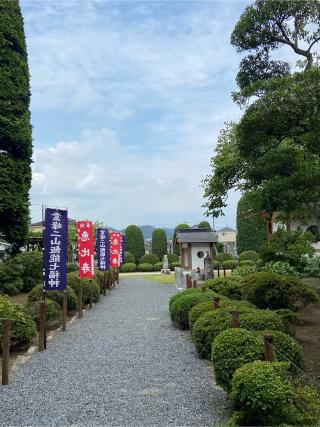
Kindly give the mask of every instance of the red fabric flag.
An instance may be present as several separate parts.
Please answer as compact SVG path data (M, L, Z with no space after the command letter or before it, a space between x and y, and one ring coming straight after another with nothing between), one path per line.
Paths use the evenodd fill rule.
M93 225L91 221L76 221L77 238L78 246L78 254L79 276L81 278L92 278L95 276L94 269L94 248L93 229Z
M121 239L122 237L120 232L111 232L110 235L110 267L113 268L118 268L120 267L121 247Z

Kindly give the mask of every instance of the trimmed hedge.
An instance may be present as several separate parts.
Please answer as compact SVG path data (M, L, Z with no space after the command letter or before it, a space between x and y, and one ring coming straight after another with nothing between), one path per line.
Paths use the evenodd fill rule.
M0 339L2 339L2 318L8 318L12 321L10 329L10 343L12 348L17 348L29 344L32 339L36 334L36 325L32 318L20 305L12 303L6 295L0 295Z
M249 251L244 251L240 253L239 258L239 262L241 261L248 260L252 261L255 263L259 260L260 256L259 255L256 251L248 250Z
M171 309L174 302L181 297L190 293L192 294L195 293L200 293L201 291L200 289L196 288L189 288L191 289L187 289L181 292L179 292L175 294L170 298L169 303L169 310L171 314Z
M211 290L206 292L202 292L185 294L180 297L174 301L170 308L170 313L172 321L181 329L187 329L189 325L188 318L188 314L192 307L202 302L211 301L215 294Z
M221 308L203 314L195 323L192 330L192 339L196 347L199 356L207 359L211 352L211 347L214 340L220 332L231 327L231 317L230 310L225 308ZM285 329L281 319L275 312L268 310L263 310L247 307L238 306L240 324L243 329L260 331L258 330L268 329L284 331Z
M89 304L90 302L90 296L91 292L90 279L92 282L92 299L93 303L95 303L99 302L100 298L100 288L95 279L91 279L83 278L85 279L81 279L83 298L83 304ZM74 291L77 296L78 294L78 273L76 272L69 272L71 273L67 273L67 285L71 287Z
M43 256L42 251L34 251L30 252L23 252L16 257L16 258L22 266L22 275L21 275L23 282L23 286L22 291L28 292L35 286L42 281L43 269Z
M159 262L159 257L155 254L146 254L142 256L139 261L139 264L150 264L154 265L154 264Z
M251 275L243 279L241 285L241 290L245 298L260 308L268 308L272 309L287 308L291 310L296 311L311 303L318 302L318 296L316 292L311 286L306 284L298 278L282 276L275 273L260 272Z
M206 280L204 284L212 290L231 299L236 299L238 300L242 298L242 294L240 285L241 279L232 275L232 276L223 277Z
M137 268L137 265L134 263L128 262L130 263L127 263L123 264L120 268L120 272L124 272L122 273L129 272L135 272Z
M236 328L232 329L227 329L221 332L215 339L212 346L211 360L214 366L215 378L218 384L223 387L226 391L230 392L231 386L231 381L234 373L237 369L245 364L256 360L260 360L263 358L264 350L263 340L254 332L241 328Z
M179 262L179 256L174 253L169 253L168 255L167 253L168 261L169 265L175 262Z
M242 260L244 261L239 261L239 266L254 266L255 264L255 262L251 260Z
M224 253L218 253L215 258L215 260L221 262L219 263L223 263L225 261L229 260L233 260L233 257L228 253L222 252Z
M214 268L214 269L218 269L218 267L221 268L221 264L218 260L214 259L212 263Z
M69 286L67 286L67 308L68 312L72 312L76 311L77 305L77 300L76 295L73 289ZM39 284L32 289L28 296L28 303L32 302L41 301L43 297L43 285ZM46 291L46 295L47 295L49 299L55 302L62 308L63 304L63 291Z
M54 301L49 298L46 298L46 327L52 329L56 328L60 325L61 321L61 309L58 303ZM25 307L25 311L30 315L37 325L37 329L39 329L39 322L40 306L41 300L31 300L33 301L28 301Z
M225 269L233 269L237 268L239 264L237 260L227 260L222 262L222 267Z
M125 251L124 262L124 264L130 263L134 263L135 265L135 259L134 255L130 252L129 251Z
M157 262L159 263L155 263L153 267L154 269L154 271L161 271L163 268L163 262Z
M138 271L143 272L149 272L154 270L153 265L149 263L142 263L138 265Z
M23 275L23 267L21 263L17 257L13 258L11 257L0 263L0 293L4 293L10 295L16 295L22 290L23 286L22 273Z
M181 267L181 263L178 261L179 262L174 262L170 264L170 269L173 270L176 268L174 267Z

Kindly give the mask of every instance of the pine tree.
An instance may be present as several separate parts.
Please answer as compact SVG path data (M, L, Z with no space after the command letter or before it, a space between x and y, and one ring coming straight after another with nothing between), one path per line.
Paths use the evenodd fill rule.
M167 254L167 238L166 234L164 230L159 228L155 228L153 231L152 236L152 253L157 255L158 256L160 260L162 260L164 255Z
M135 258L136 263L138 263L141 257L145 254L145 250L143 234L141 230L138 226L134 225L131 225L126 228L125 234L126 242L126 249L131 253L132 253Z
M0 0L0 234L13 245L13 251L17 252L27 238L29 222L29 192L31 184L32 131L31 127L29 106L30 100L29 74L23 20L18 0Z

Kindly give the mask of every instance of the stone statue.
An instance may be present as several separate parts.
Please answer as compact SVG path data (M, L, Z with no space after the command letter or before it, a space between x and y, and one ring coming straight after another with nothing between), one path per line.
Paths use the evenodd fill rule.
M164 261L163 267L161 271L161 274L171 274L171 272L168 260L168 256L166 255L165 254L163 259Z

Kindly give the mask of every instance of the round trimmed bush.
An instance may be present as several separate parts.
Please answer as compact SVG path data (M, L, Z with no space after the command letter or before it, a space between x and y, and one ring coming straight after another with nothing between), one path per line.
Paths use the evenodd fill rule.
M46 312L45 310L46 318L46 327L52 329L56 328L60 325L61 321L61 309L58 303L54 301L49 298L46 298ZM30 315L35 322L39 329L39 322L40 306L41 300L34 300L32 301L28 301L25 307L25 311Z
M239 264L237 260L227 260L222 262L222 267L225 269L233 269L237 268Z
M296 311L311 303L318 301L318 297L316 292L311 286L304 283L299 278L282 276L275 273L264 272L260 272L251 275L243 279L241 285L241 290L245 298L260 308L268 308L272 309L287 308L291 310Z
M251 260L243 260L239 262L239 266L254 266L255 264L255 262Z
M77 263L73 263L69 262L71 263L67 263L67 272L74 272L78 271L78 268Z
M170 269L173 270L176 268L174 267L181 267L181 263L178 261L176 262L172 262L170 265Z
M139 264L150 264L154 265L154 264L159 262L159 257L155 254L146 254L142 256L139 261Z
M263 341L258 334L248 330L240 328L234 328L222 331L215 339L212 345L211 361L212 361L214 368L216 382L229 392L231 387L231 381L234 373L237 369L245 364L257 360L263 359L264 349Z
M83 304L88 304L90 303L90 299L91 289L90 280L92 281L92 299L93 303L95 303L99 302L100 298L100 288L95 279L90 279L85 278L81 280L83 296ZM67 273L67 285L71 287L74 291L77 296L78 294L78 284L79 286L78 273L76 272L70 272L72 273Z
M0 295L0 339L2 339L2 326L3 318L8 318L12 321L10 328L10 343L12 348L17 348L29 344L32 339L36 334L36 324L32 318L20 305L12 303L6 295Z
M212 263L214 268L214 269L218 269L218 267L221 268L221 264L218 260L214 259Z
M273 344L275 352L276 357L278 361L286 362L291 361L290 370L295 371L297 366L300 370L303 366L303 350L299 343L291 336L287 334L280 331L272 330L261 331L261 335L267 335L271 334L273 337Z
M236 299L238 300L242 298L242 294L240 286L241 279L232 275L230 276L210 279L205 282L205 286L208 286L212 290L231 299Z
M275 273L286 276L299 276L299 275L298 271L287 262L281 261L270 261L259 268L259 271Z
M179 256L177 254L173 253L169 253L168 255L167 253L168 261L169 265L175 262L179 262Z
M181 329L187 329L189 325L188 318L188 314L192 307L202 302L208 301L213 300L212 299L215 294L211 291L203 292L185 294L180 297L174 301L170 308L170 313L172 321Z
M148 272L153 271L153 264L149 263L142 263L138 265L138 271L143 272Z
M232 382L232 391L231 395L236 410L240 410L242 414L242 425L260 425L272 426L279 425L288 421L289 408L292 408L292 401L294 400L295 390L289 380L285 379L285 371L286 367L283 362L276 362L272 363L264 361L254 361L243 366L236 370Z
M22 266L22 272L21 276L23 281L23 291L27 292L29 291L40 282L42 281L43 269L43 256L42 251L33 251L27 252L27 251L19 254L16 258Z
M154 267L154 271L161 271L163 268L163 262L157 262L159 263L155 263L153 267Z
M124 272L122 273L129 272L135 272L137 268L137 265L134 263L128 262L130 263L127 263L123 264L120 268L120 272Z
M248 260L253 261L255 264L259 259L260 257L258 253L254 251L248 250L249 251L244 251L240 253L239 258L239 262L241 261Z
M67 286L67 308L68 312L72 312L76 311L77 305L77 300L76 295L73 289L69 286ZM28 302L42 301L43 295L43 285L39 284L32 289L28 296ZM46 291L46 295L51 300L55 302L62 308L63 304L63 291Z
M194 323L192 331L192 339L196 347L198 353L200 357L207 358L210 354L213 341L220 332L231 327L231 318L230 307L228 308L221 308L205 313ZM237 307L239 314L240 326L245 329L258 331L264 329L270 329L284 331L284 326L281 319L275 312L268 310L261 310L240 305Z
M124 262L124 264L130 263L134 263L135 265L135 259L134 255L130 252L129 251L125 251Z
M218 253L215 258L215 260L221 262L219 263L223 263L225 261L229 260L233 260L233 257L228 253L222 252L224 253Z
M189 288L191 289L187 289L181 292L179 292L175 294L170 298L169 303L169 310L171 314L171 308L174 302L181 297L188 294L198 293L202 292L200 289L196 288Z

